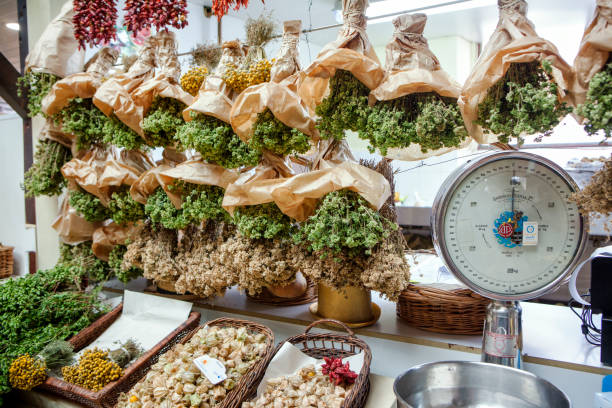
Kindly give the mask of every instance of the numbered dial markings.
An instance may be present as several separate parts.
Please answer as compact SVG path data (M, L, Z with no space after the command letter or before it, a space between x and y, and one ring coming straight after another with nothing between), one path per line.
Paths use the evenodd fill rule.
M581 245L582 228L581 219L576 205L568 200L574 189L558 174L546 165L534 160L511 158L502 158L483 165L472 171L451 192L443 219L442 232L444 237L446 261L453 270L474 286L483 289L487 295L516 296L536 292L558 279L573 261ZM528 225L528 229L523 229L524 224Z

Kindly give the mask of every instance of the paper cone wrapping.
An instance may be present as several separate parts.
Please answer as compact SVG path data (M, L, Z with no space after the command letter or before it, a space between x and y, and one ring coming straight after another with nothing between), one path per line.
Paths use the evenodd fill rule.
M602 70L609 58L612 47L612 0L597 0L597 5L593 19L586 29L581 43L579 51L574 61L575 79L572 89L572 98L576 106L585 102L590 80L596 74Z
M125 245L126 241L136 237L139 231L142 227L142 224L129 223L124 226L120 226L112 222L108 225L100 227L95 230L92 235L92 251L96 257L108 263L110 252L114 249L116 245Z
M120 151L113 147L108 150L95 148L89 152L81 159L73 159L62 167L62 173L66 179L74 182L86 191L100 199L103 206L108 206L112 194L118 186L126 185L130 186L136 182L140 175L154 166L150 158L142 152L135 150L130 151L126 150Z
M139 178L132 186L130 192L133 199L139 203L146 204L148 198L158 187L162 187L175 207L179 210L182 206L182 199L180 195L170 191L168 187L178 180L193 184L204 185L213 185L226 189L229 184L235 181L238 177L238 173L234 170L226 169L217 165L206 163L200 160L190 160L174 166L162 165L154 168L143 174Z
M69 204L69 194L64 192L64 196L61 200L60 212L52 225L52 227L58 234L63 243L74 245L91 240L95 229L101 225L100 223L92 223L87 221L73 208Z
M58 16L50 22L26 58L25 65L25 72L43 72L53 74L61 78L83 71L83 67L85 56L84 50L79 50L79 45L74 35L74 30L72 20L74 14L72 1L67 1L63 6Z
M526 0L498 0L499 11L500 15L498 24L492 36L484 49L463 88L459 102L469 134L479 143L483 144L497 142L497 136L483 134L482 128L474 122L478 116L478 106L486 96L488 89L504 76L511 63L525 63L546 60L552 64L552 77L559 86L559 100L566 100L567 96L564 90L568 90L573 80L572 68L562 59L556 47L550 42L541 38L537 34L533 25L526 17L527 5Z
M183 117L185 121L191 121L191 111L198 112L218 119L229 124L230 122L230 112L232 108L232 98L237 96L226 84L222 78L227 69L229 64L239 66L244 58L244 52L238 41L231 41L223 43L223 51L222 56L218 65L214 72L206 78L194 102L187 108L183 111Z
M299 54L298 47L302 24L301 20L292 20L283 22L283 36L279 52L271 69L270 78L270 82L280 82L300 71Z
M131 94L144 82L154 76L155 62L155 54L157 46L157 37L148 37L140 50L137 61L131 66L127 73L114 76L105 81L98 89L94 96L93 101L94 105L100 109L105 115L110 117L113 114L130 128L141 136L144 135L141 126L143 115L142 107L135 104Z
M377 56L369 41L366 32L366 25L365 10L368 4L367 0L342 0L344 25L336 40L326 45L313 62L304 72L304 76L300 81L298 93L310 109L314 111L315 107L328 95L329 91L328 83L330 78L334 75L337 69L349 70L354 76L371 90L375 89L384 78L384 73Z
M435 92L441 96L457 99L460 95L461 89L460 85L449 76L441 67L439 61L430 49L423 33L427 20L427 15L419 13L402 15L392 20L395 29L392 39L386 47L386 76L382 83L370 93L370 103L373 104L377 101L386 101L396 99L410 94ZM465 147L470 144L471 139L467 138L457 147L449 147L422 152L420 145L414 143L406 148L392 148L388 150L387 158L410 161L423 159L444 154L456 149Z
M74 135L64 133L59 125L55 123L53 119L48 116L39 135L39 140L49 140L57 142L69 148L73 149L73 142L75 138ZM75 153L73 150L73 154Z
M157 58L158 72L155 77L144 82L132 95L134 102L143 109L144 116L146 116L155 97L170 98L178 100L188 106L192 104L194 100L193 96L183 90L179 84L180 68L177 52L177 46L174 33L163 31L157 34L158 40Z
M55 115L68 105L73 98L81 98L85 99L92 98L102 83L103 78L115 62L119 54L118 50L113 49L108 47L104 47L93 57L87 68L86 72L73 74L55 83L49 92L42 100L42 110L46 115L51 116Z

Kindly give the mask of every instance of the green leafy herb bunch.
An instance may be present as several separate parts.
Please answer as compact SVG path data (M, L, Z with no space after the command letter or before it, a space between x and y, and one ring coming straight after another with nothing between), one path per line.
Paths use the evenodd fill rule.
M257 119L253 127L253 134L249 142L249 146L256 151L260 151L267 150L281 156L306 152L310 149L309 137L297 129L293 129L286 125L276 118L270 110L266 109L265 111L258 114Z
M225 168L237 168L243 166L256 166L262 154L251 148L236 135L230 125L214 117L195 112L191 112L192 120L182 125L177 132L177 137L183 147L194 149L201 154L203 159L210 163L217 164Z
M295 226L291 218L281 212L275 203L267 203L263 204L235 208L233 221L240 233L247 238L256 239L291 239L295 231Z
M144 205L139 203L132 199L129 186L123 185L116 191L111 194L111 199L109 203L110 218L117 224L123 225L129 222L133 222L147 218L146 217L144 209Z
M83 190L75 190L70 192L69 202L71 207L72 207L85 218L86 221L91 222L97 222L106 220L111 218L110 210L104 206L99 198L92 194Z
M116 277L123 283L127 283L131 280L143 275L143 270L140 268L134 266L124 267L123 262L124 255L127 251L127 242L126 245L116 245L110 253L109 256L108 264L110 268L113 272Z
M55 141L47 140L39 140L34 157L34 161L32 165L25 174L23 186L26 197L49 196L53 196L59 194L65 186L66 182L61 172L62 166L72 158L70 149Z
M60 244L60 257L57 264L64 267L73 269L80 277L86 277L95 282L103 282L107 280L112 276L112 272L109 268L108 263L96 257L93 252L91 240L76 245Z
M92 102L91 98L86 99L80 98L73 98L65 107L54 116L55 120L62 124L62 130L66 133L76 135L76 145L78 149L88 149L93 145L102 142L104 135L104 130L106 125L109 120Z
M179 128L185 123L182 114L183 111L187 106L180 101L172 98L166 98L157 96L154 99L149 111L143 121L143 129L147 138L152 146L161 147L171 146L175 145L176 139L176 134Z
M612 137L612 60L600 72L594 75L590 82L586 100L583 104L578 106L576 113L586 119L584 128L589 135L593 135L602 130L606 138Z
M27 97L28 101L27 105L29 117L34 117L39 114L42 114L42 99L46 96L53 86L59 79L56 75L48 73L36 72L31 72L31 71L18 78L17 88L18 95L21 97Z
M511 64L504 77L489 89L485 98L478 106L478 119L474 122L481 125L485 134L496 134L501 142L506 143L512 138L516 138L522 143L521 134L531 135L535 134L550 135L553 129L572 109L558 99L558 86L552 78L552 64L546 60L541 62L517 63Z

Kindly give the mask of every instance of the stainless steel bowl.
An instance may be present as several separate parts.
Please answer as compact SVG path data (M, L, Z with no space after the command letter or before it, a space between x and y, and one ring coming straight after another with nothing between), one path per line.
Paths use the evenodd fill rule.
M547 381L525 371L487 363L459 362L441 362L425 364L414 367L395 379L394 390L398 403L398 408L571 408L571 402L563 392Z

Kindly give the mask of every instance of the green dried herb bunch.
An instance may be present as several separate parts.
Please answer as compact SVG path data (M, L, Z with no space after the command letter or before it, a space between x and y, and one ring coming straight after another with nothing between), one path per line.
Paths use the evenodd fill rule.
M191 112L192 121L186 123L180 127L177 133L177 137L183 147L194 149L201 154L203 159L210 163L214 163L226 168L235 168L243 166L256 166L262 154L251 148L236 135L230 125L214 117L195 112Z
M585 131L590 135L594 135L600 131L603 131L606 138L612 137L612 61L609 60L607 65L598 73L594 75L590 82L586 100L583 104L578 106L576 113L586 119L584 127Z
M329 193L322 199L314 214L302 225L299 233L296 237L296 243L305 242L311 251L320 253L322 258L336 254L343 253L353 256L371 255L373 248L387 238L393 230L397 230L397 225L383 217L380 213L370 207L365 199L355 192L347 190L342 190Z
M310 148L309 137L300 131L289 127L276 118L270 110L266 109L265 111L258 114L257 119L253 127L253 134L249 142L249 146L256 151L268 150L278 155L284 156L292 154L303 153L307 152Z
M18 87L17 92L19 97L27 97L28 101L27 105L29 117L33 117L39 114L42 114L42 106L41 108L42 99L46 96L53 86L60 78L53 74L38 72L29 72L18 78L17 87Z
M109 267L108 263L96 257L92 250L92 242L88 241L76 245L60 244L60 257L57 264L65 267L74 268L75 271L78 271L79 276L86 277L96 282L102 282L112 278L112 271Z
M240 233L247 238L256 239L290 239L296 231L295 225L291 218L281 212L275 203L265 203L265 204L240 207L235 209L233 219Z
M26 354L34 356L41 352L45 346L59 339L66 339L82 330L109 309L98 301L98 290L90 292L82 292L75 283L80 278L73 268L59 265L52 269L8 281L0 286L0 395L10 391L9 380L9 366L19 356Z
M196 225L200 223L204 220L225 221L230 221L229 215L221 206L224 194L224 190L218 186L204 185L198 185L177 180L168 189L181 195L183 203L181 209L176 209L163 189L160 187L149 197L145 206L145 212L152 222L168 229L183 229L190 225Z
M104 126L102 134L102 142L114 145L118 147L122 147L129 150L140 149L146 144L143 138L113 114L110 115Z
M334 138L338 140L344 139L344 130L359 131L365 129L369 112L368 105L368 96L371 91L348 71L344 70L337 70L335 74L329 81L330 93L316 108L316 113L319 117L317 124L322 139Z
M185 123L183 119L182 112L187 106L180 101L172 98L167 98L156 96L153 101L149 111L144 119L142 128L151 146L160 147L173 146L176 141L176 134L179 128Z
M111 214L108 208L107 208L102 204L101 200L92 194L82 190L75 190L70 192L70 196L69 200L70 206L74 208L79 213L89 222L94 222L103 221L111 218Z
M113 272L116 277L122 282L127 284L131 280L135 279L143 275L143 269L133 266L125 266L123 263L123 259L125 254L127 250L127 245L129 245L129 241L124 245L116 245L110 253L109 256L108 264L110 268Z
M123 225L129 222L134 222L140 220L147 218L146 217L143 205L133 200L130 194L130 187L125 185L120 187L117 191L113 192L109 204L110 217L116 224Z
M215 43L209 44L199 44L192 49L191 66L206 66L211 73L217 66L221 58L222 54L222 49L219 45Z
M76 145L78 149L89 149L92 145L101 143L103 139L106 123L110 120L92 103L92 99L73 98L63 109L54 116L55 121L62 124L62 130L66 133L72 134L76 136Z
M578 205L579 210L584 216L588 216L593 212L606 216L612 213L612 157L608 157L604 162L602 168L595 173L587 185L582 190L572 194L570 199Z
M66 182L62 175L61 170L62 166L72 158L70 149L57 142L49 140L39 140L34 157L34 161L32 165L24 175L24 180L23 187L26 197L35 197L44 195L49 196L53 196L59 194L65 186Z
M519 143L523 141L521 134L541 134L546 137L551 134L553 129L572 109L558 99L558 86L551 77L552 67L550 61L544 60L541 62L535 61L528 63L512 63L504 77L489 89L485 98L478 106L478 119L474 122L481 125L485 134L496 134L501 142L506 143L512 138L517 138Z
M434 150L444 147L455 147L468 137L468 133L457 104L457 99L444 97L432 92L411 94L394 100L378 102L372 107L368 108L367 124L365 128L359 131L359 137L370 142L369 150L373 153L378 148L382 155L386 155L388 148L405 148L413 144L420 144L422 152Z

